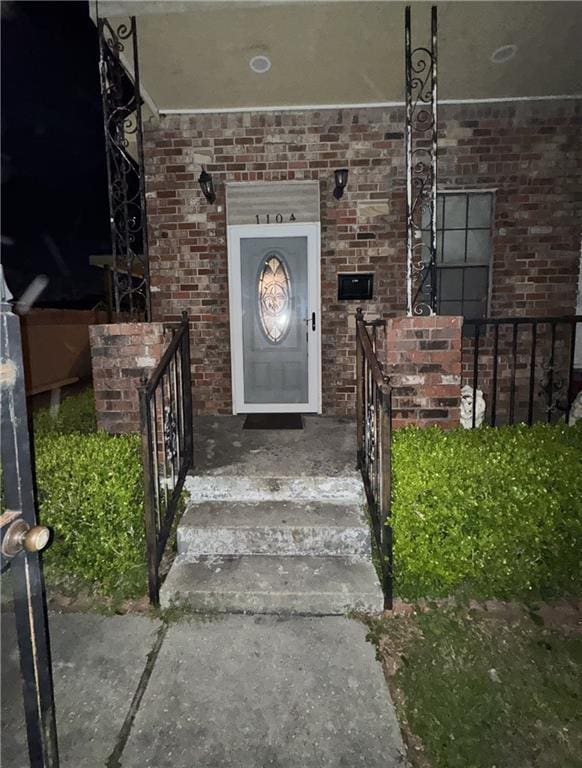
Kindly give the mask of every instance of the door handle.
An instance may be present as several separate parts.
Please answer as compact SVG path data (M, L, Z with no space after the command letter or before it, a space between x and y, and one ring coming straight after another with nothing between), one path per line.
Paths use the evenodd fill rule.
M21 517L19 511L7 511L1 516L0 521L6 529L2 532L1 551L4 557L11 558L20 553L23 549L30 553L42 551L49 543L50 533L48 528L39 525L31 527Z
M315 331L316 329L316 316L315 312L312 312L311 320L312 326L312 331Z

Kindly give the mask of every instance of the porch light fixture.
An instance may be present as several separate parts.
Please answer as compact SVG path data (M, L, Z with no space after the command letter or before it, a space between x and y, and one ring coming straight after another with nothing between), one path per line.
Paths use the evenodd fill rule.
M344 190L347 185L348 177L348 168L336 169L334 173L335 179L335 188L333 192L334 196L338 201L343 195Z
M203 194L207 201L211 205L215 202L216 198L216 194L214 189L212 176L206 171L203 165L202 167L202 171L198 179L199 184Z

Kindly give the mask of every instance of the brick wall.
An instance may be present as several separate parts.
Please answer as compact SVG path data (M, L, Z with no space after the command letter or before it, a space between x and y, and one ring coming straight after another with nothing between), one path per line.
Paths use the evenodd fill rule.
M384 356L385 360L385 373L389 376L392 387L392 399L393 427L398 428L413 423L419 426L437 425L445 428L458 427L460 415L459 407L461 380L461 351L462 317L436 317L394 318L387 321L385 332Z
M158 363L165 347L163 323L122 323L91 326L89 330L98 427L113 434L140 431L138 388L143 375L147 376Z
M147 194L149 215L154 318L173 322L185 308L190 314L195 408L198 412L231 413L230 355L224 181L318 179L321 192L322 280L323 406L326 413L349 414L354 408L355 325L353 317L357 302L337 302L337 271L374 271L376 299L362 306L368 314L389 317L404 312L405 227L403 109L383 109L239 114L167 117L146 129ZM582 184L581 106L574 101L440 107L440 186L470 189L496 189L491 300L491 315L570 313L574 309ZM217 204L208 207L196 183L202 162L213 175L217 192ZM346 166L350 172L348 187L339 203L332 197L334 168Z

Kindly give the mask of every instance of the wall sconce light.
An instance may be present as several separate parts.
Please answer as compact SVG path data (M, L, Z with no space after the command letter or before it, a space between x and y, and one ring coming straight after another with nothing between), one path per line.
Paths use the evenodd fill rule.
M348 168L336 169L334 173L335 179L335 188L333 192L335 198L339 200L343 195L344 190L347 185L348 177Z
M214 189L212 176L206 171L203 165L202 167L202 171L199 177L198 181L203 194L206 199L208 203L212 205L216 199L216 194Z

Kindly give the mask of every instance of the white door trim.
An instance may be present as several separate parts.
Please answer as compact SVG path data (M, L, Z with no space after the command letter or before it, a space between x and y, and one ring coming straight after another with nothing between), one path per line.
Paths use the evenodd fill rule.
M305 223L274 224L256 225L232 225L227 228L231 362L233 413L289 412L322 413L321 374L321 304L320 223ZM316 327L314 332L310 322L308 326L308 370L309 400L305 403L248 404L244 402L244 391L241 282L240 241L243 237L262 238L285 237L307 237L308 281L308 295L309 317L315 312Z

